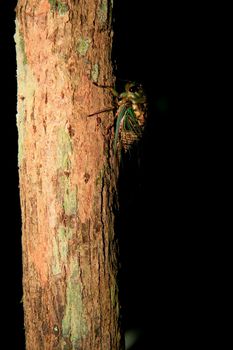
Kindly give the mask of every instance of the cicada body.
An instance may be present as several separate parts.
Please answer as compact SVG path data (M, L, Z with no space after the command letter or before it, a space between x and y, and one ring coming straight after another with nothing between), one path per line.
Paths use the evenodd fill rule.
M127 83L125 88L125 92L121 93L118 98L118 107L116 115L115 140L114 138L114 152L119 154L122 152L129 152L132 148L142 137L146 121L146 97L143 90L141 85L138 85L134 83Z
M114 154L120 156L122 152L126 153L131 150L133 146L142 138L144 128L146 123L147 111L147 106L146 97L143 89L141 85L133 82L128 82L125 86L125 91L120 94L114 89L110 87L107 87L95 84L96 86L106 88L110 88L112 92L116 99L114 107L106 108L94 113L90 114L89 113L89 117L105 112L115 110L116 112L115 130L114 143Z

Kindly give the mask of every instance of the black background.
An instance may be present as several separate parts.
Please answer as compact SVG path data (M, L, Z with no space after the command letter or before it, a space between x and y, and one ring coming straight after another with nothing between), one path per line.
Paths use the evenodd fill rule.
M180 148L176 125L178 112L174 112L171 97L177 96L179 68L184 58L180 52L179 41L179 10L167 2L120 0L115 0L114 46L113 57L117 67L116 74L121 79L139 81L143 83L147 93L149 105L149 119L143 149L141 166L139 170L134 163L126 166L121 175L120 190L121 208L119 216L120 239L122 259L121 286L124 328L139 328L144 331L141 340L134 349L162 349L176 345L180 348L192 348L204 331L205 310L201 320L197 324L195 320L199 312L200 303L205 297L201 288L202 281L197 283L199 268L199 260L202 253L201 249L195 252L198 228L195 223L195 218L192 214L193 208L187 198L192 196L192 186L187 179L191 169L185 164L189 154L180 161L179 152ZM21 230L17 168L16 81L15 47L13 38L16 1L3 1L0 8L1 16L0 48L1 52L1 85L4 89L1 93L1 148L2 152L1 173L3 179L1 191L4 204L1 211L5 225L1 229L2 242L1 287L3 294L2 303L6 310L3 317L4 329L2 333L7 335L11 349L24 349L22 307L20 301L22 296L21 279ZM204 279L205 272L199 277Z

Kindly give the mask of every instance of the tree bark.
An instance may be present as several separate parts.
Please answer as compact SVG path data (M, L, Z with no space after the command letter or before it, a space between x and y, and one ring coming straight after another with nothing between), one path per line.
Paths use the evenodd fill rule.
M112 13L112 0L19 0L16 10L16 40L18 93L17 120L19 140L18 156L22 226L24 310L26 343L26 350L60 349L65 350L115 350L124 349L120 326L117 274L118 270L118 246L114 228L115 222L114 207L117 203L116 177L112 151L114 114L110 111L97 116L87 117L91 113L112 105L112 98L110 90L100 88L93 83L111 86L114 80L111 63L112 35L111 21Z

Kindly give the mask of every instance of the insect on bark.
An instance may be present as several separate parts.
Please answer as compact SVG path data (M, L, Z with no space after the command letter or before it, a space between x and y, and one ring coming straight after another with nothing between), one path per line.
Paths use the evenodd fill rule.
M142 85L134 82L127 82L125 86L125 91L119 94L116 90L110 87L102 86L95 84L96 86L104 88L110 88L113 94L116 98L116 106L106 108L91 114L87 117L91 117L95 115L109 111L115 111L115 133L113 146L114 154L120 156L121 152L125 152L126 153L141 139L146 122L147 110L147 105L146 96L143 89Z

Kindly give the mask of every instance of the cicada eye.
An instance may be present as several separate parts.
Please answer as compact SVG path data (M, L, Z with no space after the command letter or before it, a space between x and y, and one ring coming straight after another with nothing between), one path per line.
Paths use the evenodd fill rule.
M138 93L136 94L140 93L140 95L143 91L143 88L141 84L137 84L136 83L132 84L129 88L129 92L134 93Z
M139 87L137 85L133 85L129 88L129 92L130 92L134 93L138 91Z

